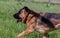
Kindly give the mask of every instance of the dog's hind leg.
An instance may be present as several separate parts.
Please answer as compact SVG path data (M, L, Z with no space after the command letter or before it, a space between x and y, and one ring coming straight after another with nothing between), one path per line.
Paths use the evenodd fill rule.
M34 29L32 28L27 28L26 30L21 33L19 33L17 37L19 38L20 37L30 33L34 31Z

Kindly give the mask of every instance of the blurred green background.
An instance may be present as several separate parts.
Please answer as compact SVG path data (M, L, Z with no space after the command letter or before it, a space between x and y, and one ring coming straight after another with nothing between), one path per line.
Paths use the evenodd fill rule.
M40 12L48 12L53 13L51 12L55 13L59 13L60 11L60 5L54 4L45 3L39 2L34 2L27 0L28 1L22 0L0 0L0 38L17 38L18 33L19 33L25 30L26 26L26 24L24 24L20 22L21 23L16 23L16 19L13 18L13 14L17 13L19 10L25 6L29 7L30 9L34 9L39 11ZM23 38L42 38L42 34L38 32L35 31L32 33L22 37ZM54 30L56 31L49 32L48 35L49 35L48 38L60 38L60 30ZM47 5L48 5L48 6L47 7Z

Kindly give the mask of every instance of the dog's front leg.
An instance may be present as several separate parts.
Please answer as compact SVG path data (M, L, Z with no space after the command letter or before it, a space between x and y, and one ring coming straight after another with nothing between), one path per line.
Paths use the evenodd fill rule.
M43 38L48 38L45 36L43 36Z
M43 38L47 38L47 33L44 33L43 36Z
M30 33L34 31L34 29L32 28L27 28L26 30L21 33L19 33L17 37L20 37Z

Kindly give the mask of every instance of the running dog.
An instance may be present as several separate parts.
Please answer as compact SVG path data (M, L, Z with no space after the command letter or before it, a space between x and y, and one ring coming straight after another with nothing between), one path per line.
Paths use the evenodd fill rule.
M47 33L49 32L60 28L60 13L46 13L48 12L44 13L43 12L41 13L42 12L38 13L32 10L25 6L26 7L24 7L18 11L19 12L13 15L16 20L17 18L17 22L21 22L25 23L27 27L26 30L21 33L18 34L18 37L20 37L33 32L33 31L37 31L43 34L43 38L47 38Z

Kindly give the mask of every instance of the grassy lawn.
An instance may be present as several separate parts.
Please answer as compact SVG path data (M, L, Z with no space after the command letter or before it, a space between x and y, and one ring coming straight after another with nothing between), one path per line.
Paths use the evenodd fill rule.
M21 23L16 23L16 21L13 17L13 14L17 13L22 7L27 6L31 9L33 9L43 12L49 12L53 13L51 12L59 13L60 11L60 5L51 5L48 7L46 7L47 3L35 3L29 2L25 2L11 1L7 2L9 1L0 1L0 38L18 38L16 37L17 35L17 34L25 30L26 26L26 25L20 22ZM32 33L22 37L23 38L42 38L42 34L35 31ZM53 31L47 34L50 36L47 38L60 38L60 30L55 30L57 31Z

